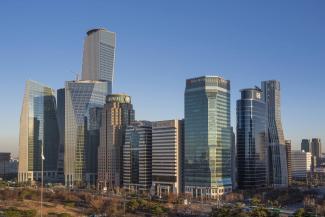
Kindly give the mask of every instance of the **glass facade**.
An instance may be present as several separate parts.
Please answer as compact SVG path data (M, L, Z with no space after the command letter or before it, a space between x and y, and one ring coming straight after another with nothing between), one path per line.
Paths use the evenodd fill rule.
M112 91L112 84L114 72L115 50L115 33L108 31L104 29L93 29L89 31L88 30L84 45L83 61L82 70L82 80L91 80L104 81L108 83L108 92L111 93Z
M263 93L263 99L266 105L268 136L269 154L268 152L270 162L269 163L269 184L275 187L288 187L288 166L286 154L285 142L284 136L281 119L281 110L280 103L281 105L280 94L280 82L275 80L270 80L268 81L263 81L261 84Z
M190 193L195 196L213 196L215 189L221 187L223 191L231 190L231 150L232 136L230 124L230 82L214 75L196 78L186 80L185 101L185 140L184 144L185 154L184 171L185 191Z
M87 161L86 154L90 151L87 145L88 130L87 121L87 117L89 117L89 112L92 108L101 107L105 104L105 98L108 93L107 92L108 83L99 81L67 81L65 84L65 141L64 164L65 180L66 186L72 187L74 185L85 185L86 183ZM91 151L96 151L97 149L96 145L90 147L96 150Z
M45 158L44 163L44 175L45 181L55 180L56 176L59 144L59 135L56 114L56 102L54 90L48 87L33 81L28 81L27 80L20 121L19 156L19 169L18 182L25 182L40 181L42 161L41 159L42 147Z
M261 99L262 91L259 89L245 89L241 91L241 99L237 101L237 155L238 177L238 187L241 189L255 189L267 187L267 130L266 107L265 102Z
M123 188L133 191L147 191L150 189L152 180L151 176L152 166L152 130L150 122L143 121L139 121L127 126L125 136L125 141L123 147Z

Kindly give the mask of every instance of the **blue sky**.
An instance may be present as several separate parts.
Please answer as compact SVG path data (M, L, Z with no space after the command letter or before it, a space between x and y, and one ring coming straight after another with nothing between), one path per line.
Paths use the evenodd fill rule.
M235 128L235 103L239 96L239 89L259 85L261 80L276 79L281 81L282 89L282 117L286 138L294 140L294 148L298 148L301 138L321 137L325 144L325 85L325 1L321 0L275 0L271 1L251 0L213 0L209 1L173 0L101 1L88 0L24 1L2 0L0 4L0 72L2 80L0 87L1 104L0 109L0 151L10 151L16 155L18 151L19 119L25 82L28 79L37 80L56 89L64 86L64 81L74 79L74 72L81 72L82 46L86 31L95 27L104 27L117 33L115 76L113 91L127 93L132 96L137 119L157 120L183 117L183 99L185 79L202 75L218 75L231 80L232 96L232 123Z

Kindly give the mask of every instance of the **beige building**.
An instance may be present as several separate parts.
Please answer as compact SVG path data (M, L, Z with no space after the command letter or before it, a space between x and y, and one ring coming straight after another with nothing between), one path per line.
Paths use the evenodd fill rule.
M133 107L131 103L131 99L128 95L120 94L113 94L106 97L106 103L104 106L102 116L102 122L100 130L100 144L98 150L98 188L102 189L106 188L111 189L122 186L123 182L123 169L122 165L123 155L123 147L125 136L125 131L127 126L131 124L134 120L134 112Z
M160 196L167 195L171 193L178 194L182 192L183 180L182 176L183 164L182 165L183 157L183 120L167 120L165 121L161 121L153 122L152 127L152 182L151 193L155 195Z
M293 179L300 180L305 180L307 176L308 172L312 171L311 170L312 162L312 155L310 152L298 151L292 151L291 156L292 177Z

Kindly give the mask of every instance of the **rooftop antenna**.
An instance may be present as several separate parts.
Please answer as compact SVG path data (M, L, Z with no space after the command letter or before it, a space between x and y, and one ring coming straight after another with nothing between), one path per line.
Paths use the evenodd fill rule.
M80 79L80 73L72 71L72 70L69 71L75 75L75 81L79 81Z

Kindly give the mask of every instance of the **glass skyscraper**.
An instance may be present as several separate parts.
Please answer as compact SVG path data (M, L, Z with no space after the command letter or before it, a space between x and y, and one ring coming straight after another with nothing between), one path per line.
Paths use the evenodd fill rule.
M184 144L185 154L184 170L185 192L190 194L195 197L209 197L216 198L220 195L228 192L232 189L231 157L232 135L230 124L230 81L217 76L204 76L186 80L185 99L185 140Z
M280 102L281 104L280 95L280 82L275 80L270 80L268 81L264 81L261 83L263 94L263 99L266 105L267 118L268 136L268 146L269 170L268 174L269 178L269 184L275 187L288 187L288 164L287 162L285 142L281 119L281 111Z
M59 133L59 144L58 163L58 181L63 182L64 182L64 144L65 124L65 89L63 88L57 90L57 117Z
M301 151L308 152L312 152L311 143L310 145L310 140L308 139L302 139L301 146Z
M123 187L129 191L142 192L149 192L152 182L152 131L151 122L145 121L138 121L133 123L126 128L125 137L125 141L123 145Z
M93 108L103 107L105 103L105 99L107 94L108 84L107 82L97 81L67 81L65 84L65 140L64 165L65 180L66 186L71 187L75 185L88 185L86 177L90 177L87 174L87 159L86 155L91 151L93 152L97 151L98 145L94 144L89 147L88 138L90 128L88 128L89 120L86 118L92 115L88 113Z
M55 90L34 81L26 81L26 86L20 120L19 152L18 182L27 182L40 181L41 177L42 163L42 148L45 157L44 164L44 181L55 181L56 178L59 143L59 135L56 114L56 107Z
M104 81L108 82L108 93L112 93L112 84L114 73L115 49L115 42L116 34L107 30L102 28L92 29L87 32L87 36L84 43L83 61L82 68L82 80L91 80Z
M237 155L238 177L238 187L241 189L255 189L267 187L267 128L266 105L262 98L262 92L259 88L241 89L241 99L237 101Z

